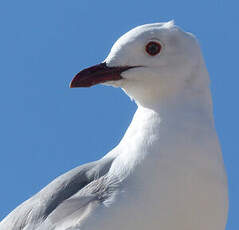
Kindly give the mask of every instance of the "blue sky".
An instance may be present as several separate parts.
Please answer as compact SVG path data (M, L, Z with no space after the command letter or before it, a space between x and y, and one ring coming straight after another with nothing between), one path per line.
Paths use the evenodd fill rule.
M0 155L0 179L1 183L0 196L0 220L19 204L31 196L57 176L80 164L100 158L114 146L118 143L129 124L136 107L121 90L109 87L98 86L87 89L69 89L68 85L74 74L83 68L101 62L106 56L112 45L118 37L137 25L174 19L178 25L187 31L193 32L199 39L211 78L211 85L214 104L214 110L216 126L223 150L224 158L229 180L230 198L230 209L227 230L238 230L239 186L238 182L239 172L238 168L239 152L237 148L238 138L238 120L239 114L238 101L239 97L238 58L238 45L239 37L238 22L239 18L238 11L239 3L235 0L209 0L194 1L190 0L172 1L151 0L143 1L134 0L108 1L82 1L43 0L39 1L25 0L1 0L0 5L0 72L1 79L0 90Z

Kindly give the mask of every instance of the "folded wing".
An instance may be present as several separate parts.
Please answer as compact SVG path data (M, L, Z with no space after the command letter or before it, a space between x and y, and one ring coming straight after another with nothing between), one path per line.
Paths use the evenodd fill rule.
M108 172L114 159L115 158L105 158L103 159L80 166L62 175L57 178L31 198L23 203L14 210L4 219L0 223L0 230L17 230L40 229L44 228L53 229L58 225L68 225L67 221L78 222L87 216L88 212L96 207L100 202L101 197L99 197L99 189L104 189L104 179Z

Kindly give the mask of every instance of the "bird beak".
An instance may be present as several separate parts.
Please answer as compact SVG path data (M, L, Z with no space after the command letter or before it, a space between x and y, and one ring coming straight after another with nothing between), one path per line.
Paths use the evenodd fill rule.
M70 88L83 87L88 87L109 81L115 81L123 79L121 75L122 72L135 67L137 66L124 66L112 67L108 67L105 62L103 63L99 64L85 69L79 72L73 79L70 84Z

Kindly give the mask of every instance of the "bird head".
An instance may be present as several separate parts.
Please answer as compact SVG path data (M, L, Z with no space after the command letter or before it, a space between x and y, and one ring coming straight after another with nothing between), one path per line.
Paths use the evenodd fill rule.
M156 23L139 26L131 30L118 39L115 43L106 59L100 64L87 68L78 73L71 82L70 87L87 87L99 84L103 84L121 88L132 98L139 104L146 105L166 98L177 97L182 91L200 88L207 80L204 76L204 79L199 72L203 69L204 65L201 55L200 49L197 41L192 34L185 32L175 25L173 21L164 23Z

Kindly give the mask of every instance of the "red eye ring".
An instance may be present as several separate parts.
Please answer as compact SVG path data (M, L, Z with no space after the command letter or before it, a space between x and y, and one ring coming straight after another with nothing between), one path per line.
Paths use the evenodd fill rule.
M155 41L151 41L145 46L145 50L150 56L154 56L160 53L162 47L160 43Z

